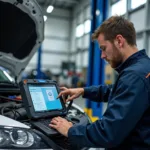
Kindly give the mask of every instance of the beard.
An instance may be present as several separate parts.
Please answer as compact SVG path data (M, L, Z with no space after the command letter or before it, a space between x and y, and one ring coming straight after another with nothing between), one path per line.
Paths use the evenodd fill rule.
M122 60L123 57L122 54L118 48L113 44L112 49L113 47L113 54L111 59L106 59L106 60L110 65L112 68L117 68L121 63L122 65L123 60L122 62L123 58Z

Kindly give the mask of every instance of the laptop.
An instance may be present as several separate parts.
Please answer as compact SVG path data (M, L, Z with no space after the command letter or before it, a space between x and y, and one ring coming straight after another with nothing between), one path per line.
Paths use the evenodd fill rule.
M41 131L47 135L50 136L58 134L58 132L54 129L49 127L50 122L53 117L57 116L66 117L67 111L67 109L64 102L63 101L62 97L61 97L57 99L58 93L59 93L59 89L57 83L51 80L46 80L28 79L23 79L19 84L21 92L21 94L24 106L27 112L28 117L31 119L31 123L33 127Z

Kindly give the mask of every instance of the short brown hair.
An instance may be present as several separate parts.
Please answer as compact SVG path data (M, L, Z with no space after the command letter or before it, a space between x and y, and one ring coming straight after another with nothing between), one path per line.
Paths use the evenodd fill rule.
M133 46L136 45L136 33L133 23L126 19L120 16L113 16L103 22L100 27L98 27L92 35L92 40L97 40L98 37L100 33L104 34L104 36L105 40L109 40L109 41L113 42L113 41L118 34L120 34L125 38L129 45Z

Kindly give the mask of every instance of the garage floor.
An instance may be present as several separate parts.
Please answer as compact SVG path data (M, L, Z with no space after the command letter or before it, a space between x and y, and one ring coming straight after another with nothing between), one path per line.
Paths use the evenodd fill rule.
M85 99L84 99L81 97L74 100L75 105L76 104L82 108L83 110L85 107ZM104 113L107 107L107 103L103 103L103 113Z

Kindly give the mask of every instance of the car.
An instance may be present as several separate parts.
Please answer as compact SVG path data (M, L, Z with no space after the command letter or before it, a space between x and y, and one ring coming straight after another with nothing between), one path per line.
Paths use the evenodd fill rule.
M35 53L41 44L44 38L44 22L42 12L39 6L35 0L0 0L0 67L0 129L0 149L45 149L43 148L58 150L69 149L69 143L67 138L59 134L52 136L46 136L43 132L38 130L33 127L27 114L27 112L22 101L21 92L18 84L21 80L21 75L28 63ZM78 105L72 104L66 117L75 116L73 117L84 116L86 123L90 123L90 119Z

